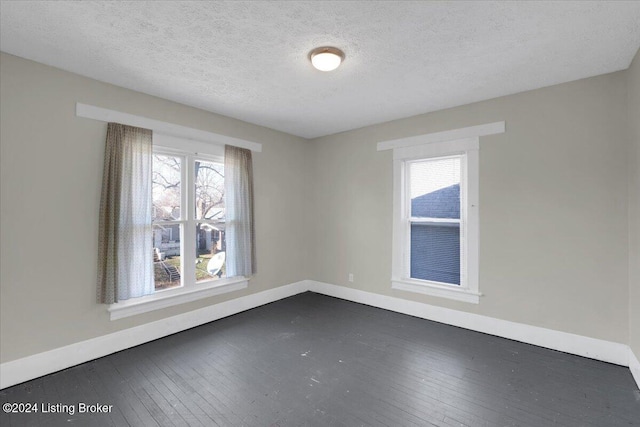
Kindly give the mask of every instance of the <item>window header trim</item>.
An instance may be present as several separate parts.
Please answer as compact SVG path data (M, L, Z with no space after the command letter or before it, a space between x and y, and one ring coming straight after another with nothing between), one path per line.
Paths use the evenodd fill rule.
M468 152L479 150L479 137L470 137L462 139L442 141L435 143L423 144L396 148L392 151L394 160L398 160L410 162L415 161L427 160L434 157L441 158L452 158L461 156Z
M382 141L377 144L377 151L381 151L400 148L439 142L469 138L504 133L506 129L505 120L497 122L444 131L419 135L392 140Z
M136 115L85 104L77 102L76 105L76 116L86 118L107 122L115 122L127 125L149 129L162 134L190 140L219 145L231 145L257 152L262 152L262 144L255 142L193 128Z

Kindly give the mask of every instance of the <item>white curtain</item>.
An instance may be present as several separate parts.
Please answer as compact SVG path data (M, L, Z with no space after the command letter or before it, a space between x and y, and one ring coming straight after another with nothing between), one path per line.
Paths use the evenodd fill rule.
M115 123L108 123L100 211L98 275L98 302L108 304L152 293L154 289L153 268L153 250L151 221L152 205L151 190L152 154L152 131Z
M226 249L227 253L226 270L227 277L242 276L253 276L256 272L254 219L252 157L250 150L226 145L224 170L225 176L225 215Z

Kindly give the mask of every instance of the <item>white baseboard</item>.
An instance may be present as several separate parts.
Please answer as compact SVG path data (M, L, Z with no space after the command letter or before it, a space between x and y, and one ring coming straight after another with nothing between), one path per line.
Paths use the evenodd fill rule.
M185 313L91 339L19 359L0 364L0 389L17 384L129 348L216 320L306 291L308 286L307 281L302 281L227 301Z
M629 367L631 371L633 377L639 389L640 389L640 362L637 357L630 348L629 353Z
M319 293L396 312L489 334L581 356L629 367L629 355L630 351L628 345L583 336L494 318L406 300L363 291L351 288L313 281L307 281L309 290Z
M156 321L8 362L0 364L0 389L17 384L98 358L250 309L307 291L314 292L438 322L540 346L607 362L630 367L633 376L640 387L640 363L627 345L489 317L406 300L310 280L305 280L291 284L249 295Z

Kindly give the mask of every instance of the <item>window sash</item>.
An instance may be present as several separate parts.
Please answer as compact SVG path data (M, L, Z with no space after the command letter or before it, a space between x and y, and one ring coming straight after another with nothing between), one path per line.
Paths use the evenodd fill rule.
M411 280L427 283L431 283L454 288L463 288L463 268L461 228L459 224L445 223L438 223L432 224L419 223L416 225L423 225L434 226L442 231L442 229L457 231L458 235L458 250L455 255L458 257L457 274L445 267L454 267L451 265L447 265L445 260L439 259L445 263L430 263L429 259L425 265L422 260L412 265L413 254L411 252L411 246L415 243L412 224L409 227L408 244L409 248L408 255L408 266L407 277ZM429 254L437 258L444 252L442 247L437 248L432 247L431 249L438 254ZM420 272L424 273L428 273L429 278L422 278L414 276L413 273L420 274ZM439 280L434 277L440 275L439 279L443 279L443 276L448 276L454 281ZM425 253L421 253L420 256L425 256Z
M220 156L197 153L191 154L178 149L161 146L154 146L153 154L177 157L181 159L180 186L180 219L167 221L161 220L152 221L152 225L159 225L163 226L175 224L180 226L181 233L180 248L180 260L181 282L179 286L154 291L154 293L168 292L174 289L198 287L220 279L215 279L196 281L196 227L198 223L217 224L224 223L224 221L205 219L196 219L195 192L195 161L201 161L212 162L224 164L224 157Z
M461 219L455 218L441 218L419 217L412 217L408 218L409 223L440 224L461 224Z
M153 226L154 225L164 226L169 225L183 224L187 221L181 220L165 220L167 221L161 220L156 220L152 221Z
M467 257L466 227L467 177L467 153L457 153L456 154L423 156L401 160L403 198L401 219L404 224L403 241L403 254L401 280L408 280L434 284L459 289L468 289L466 261ZM414 217L410 216L411 210L411 186L410 165L428 160L443 160L455 158L460 159L460 218L446 218ZM460 263L460 285L451 283L420 279L411 277L411 236L411 224L455 225L459 225Z

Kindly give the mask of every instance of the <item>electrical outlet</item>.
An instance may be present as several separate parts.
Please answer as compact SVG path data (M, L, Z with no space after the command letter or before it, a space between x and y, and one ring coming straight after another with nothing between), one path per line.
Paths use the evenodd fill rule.
M354 282L354 275L353 273L349 273L348 277L348 281L350 282Z

